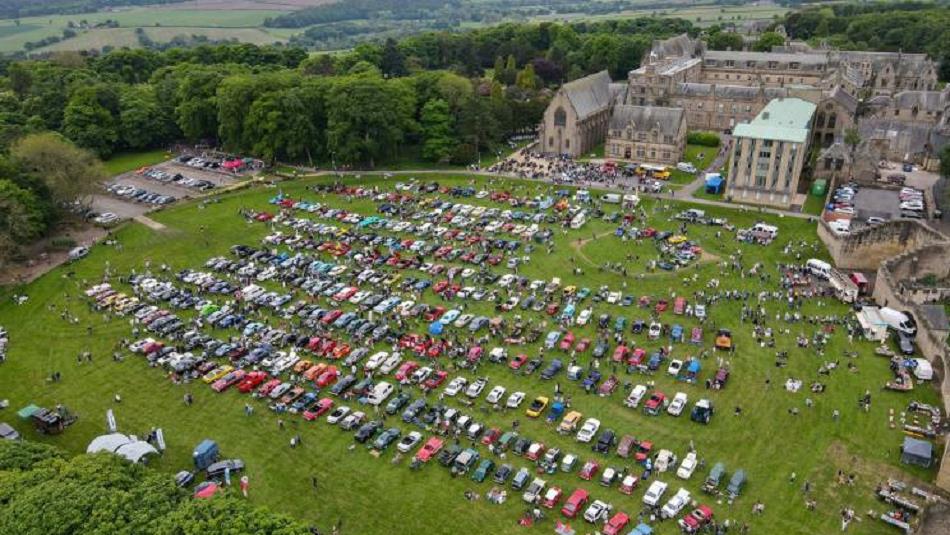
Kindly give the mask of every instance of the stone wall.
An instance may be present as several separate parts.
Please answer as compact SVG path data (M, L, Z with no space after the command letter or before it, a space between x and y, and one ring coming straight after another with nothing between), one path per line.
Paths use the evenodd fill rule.
M845 269L876 271L882 262L907 251L935 243L946 242L946 237L921 222L909 220L900 220L873 227L865 227L845 237L837 237L824 221L820 221L818 227L819 238L825 243L837 267Z
M947 343L948 332L932 325L926 315L920 313L913 293L909 293L902 287L904 279L927 272L939 274L950 270L950 239L939 243L931 244L907 251L882 262L878 268L873 295L876 302L883 305L909 312L917 322L918 332L915 341L923 356L930 361L934 369L934 383L939 386L944 408L944 414L950 413L950 361L950 347ZM945 448L937 479L937 486L950 491L950 448Z

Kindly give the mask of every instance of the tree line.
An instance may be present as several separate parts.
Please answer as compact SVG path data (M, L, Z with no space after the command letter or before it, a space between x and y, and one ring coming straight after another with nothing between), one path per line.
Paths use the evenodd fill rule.
M0 18L10 19L35 16L57 14L75 14L95 12L107 8L116 7L179 3L187 0L45 0L41 1L35 0L4 0L0 5Z
M858 4L850 3L811 7L788 13L782 21L789 36L795 39L807 40L815 44L824 42L830 46L848 50L874 50L911 53L926 53L941 63L939 75L942 81L950 81L950 11L945 4L929 2L873 2Z
M178 488L171 476L108 454L84 454L70 458L53 446L29 442L14 442L0 440L0 521L0 533L16 533L26 535L51 535L81 533L89 535L110 535L118 533L146 533L158 535L187 535L205 533L266 533L274 535L310 535L309 527L287 516L274 513L264 508L253 507L234 490L226 488L223 494L208 500L195 500L186 490Z

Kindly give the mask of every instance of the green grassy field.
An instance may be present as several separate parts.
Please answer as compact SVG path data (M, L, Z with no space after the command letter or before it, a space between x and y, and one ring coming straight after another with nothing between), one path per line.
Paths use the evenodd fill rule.
M144 166L153 165L164 161L170 158L170 154L163 150L148 150L150 151L121 153L112 156L109 160L105 161L104 165L109 175L117 175L138 169Z
M105 265L121 274L166 262L173 272L185 268L199 269L210 256L225 255L236 242L256 246L271 230L266 224L246 222L236 214L242 208L273 210L267 201L278 189L260 187L222 196L220 204L186 204L149 215L168 228L156 232L134 222L114 232L123 249L98 244L83 261L56 269L26 287L0 289L0 323L11 333L8 361L0 367L0 383L12 405L0 418L13 424L31 440L43 440L80 453L94 436L105 432L105 410L114 408L121 431L143 434L154 425L164 428L169 451L150 465L170 473L189 466L192 448L203 438L217 439L225 456L241 457L247 462L252 501L326 527L342 519L344 533L550 533L556 513L529 531L515 524L524 507L520 494L511 492L505 505L466 501L461 494L468 488L484 494L491 486L453 477L435 462L417 472L393 461L393 449L376 459L361 446L349 451L351 436L321 421L307 422L287 416L287 430L278 430L277 417L260 404L232 391L216 395L203 382L174 386L162 371L131 355L121 364L110 359L117 340L130 336L129 321L93 312L81 290L102 279ZM904 435L887 427L888 411L901 412L911 398L933 404L938 398L932 388L923 385L908 395L879 389L890 376L887 359L874 356L871 343L850 344L840 328L832 336L823 359L794 345L798 332L811 336L817 327L806 323L788 325L790 333L777 335L778 348L790 351L789 366L776 369L771 348L759 348L752 339L751 324L739 322L740 301L722 301L711 306L705 341L708 348L715 327L731 327L738 350L729 359L733 375L725 389L716 392L676 381L662 370L653 376L619 374L624 382L643 383L650 380L670 396L682 390L693 400L710 396L719 411L709 427L666 415L650 417L622 405L622 391L605 398L589 395L562 375L557 381L585 417L594 416L621 435L628 433L683 456L691 440L708 466L685 483L670 473L659 476L675 490L682 485L715 509L716 518L748 523L752 533L807 534L837 532L840 507L852 506L864 519L850 528L849 533L889 534L893 528L863 517L863 511L882 508L872 497L875 484L887 476L932 480L934 472L900 467L896 448ZM823 257L812 225L800 220L704 207L709 216L726 217L740 228L762 218L781 227L779 239L768 248L737 243L726 233L716 238L717 227L690 227L688 236L703 246L705 260L682 271L649 273L643 265L657 254L651 242L623 242L613 236L615 224L593 219L581 231L555 232L554 252L549 255L540 247L520 270L525 276L596 288L603 284L637 295L692 295L712 279L721 280L721 289L757 291L777 289L775 263L796 261L781 252L786 243L815 244L802 254ZM506 428L519 419L522 434L588 459L596 457L588 447L555 432L552 425L517 412L461 407L456 399L446 398L446 405L459 407L491 426ZM29 403L51 406L62 402L81 417L63 436L43 437L30 430L11 412ZM709 466L725 461L729 474L742 467L750 476L742 496L733 503L699 494L698 489ZM547 480L569 492L578 486L636 516L647 481L631 497L560 472ZM478 372L497 384L535 396L553 394L554 383L512 373L506 366L485 364ZM422 177L449 186L473 183L530 195L552 192L552 185L449 174ZM375 213L375 203L313 193L305 189L322 178L282 183L279 189L291 197L313 200L365 214ZM841 368L824 379L828 390L824 394L790 393L781 386L788 377L803 379L806 390L823 360L843 360ZM688 205L647 202L643 203L651 225L661 230L677 230L669 216ZM718 261L739 252L746 267L762 261L772 281L725 272ZM595 304L594 317L601 313L648 320L646 309ZM804 308L805 314L848 314L846 305L809 301ZM806 511L800 484L811 481L818 510ZM365 177L358 183L390 190L397 178ZM857 475L854 487L832 484L838 469ZM870 413L859 410L856 401L867 388L874 394ZM674 358L699 354L695 345L673 344ZM854 373L844 370L844 350L859 350ZM661 321L693 327L696 321L664 312ZM628 268L628 276L600 269L604 262L621 262ZM470 302L467 312L495 315L487 302ZM718 354L703 361L702 379L714 374ZM599 458L605 465L638 467L613 455ZM634 343L653 351L659 344L634 334ZM291 449L288 442L296 429L304 438L301 448ZM781 301L764 303L770 315L786 311ZM78 366L76 355L91 350L95 362ZM678 533L670 521L656 524L658 534ZM757 499L766 505L765 515L753 516L750 510ZM510 353L538 354L537 346L509 348ZM593 326L572 328L578 337L595 335ZM13 293L28 295L29 301L17 307L10 298ZM59 318L63 309L80 318L75 325ZM186 391L195 395L195 405L185 408L181 398ZM52 384L45 379L54 371L62 372L62 382ZM507 460L517 468L530 463L510 454ZM253 417L243 415L246 401L256 407ZM437 297L426 291L423 302L439 305ZM397 416L386 423L410 430ZM488 200L468 199L471 204L495 205ZM570 272L575 264L585 272L579 278ZM590 529L579 519L571 524L582 530ZM841 410L840 422L830 418L834 409ZM731 415L735 406L743 407L742 417ZM791 407L801 408L799 417L787 414ZM806 396L814 399L814 408L804 407ZM579 357L581 365L590 362L589 353ZM793 471L799 476L795 484L787 481ZM311 477L318 478L318 490L311 488Z
M718 149L696 145L687 145L685 152L681 161L693 164L698 172L703 172L712 162L715 158ZM695 174L687 173L679 170L674 167L671 168L670 184L687 184L691 182L695 179Z
M801 211L812 215L820 216L824 207L824 196L816 196L808 193L806 201Z

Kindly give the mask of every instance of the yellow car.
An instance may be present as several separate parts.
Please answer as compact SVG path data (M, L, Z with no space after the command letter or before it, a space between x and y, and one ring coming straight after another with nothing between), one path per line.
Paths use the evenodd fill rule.
M526 411L527 417L537 418L542 414L546 407L549 401L547 397L542 396L538 396L533 400L531 404Z
M209 384L226 375L235 369L229 365L224 365L207 372L202 378L203 382Z
M668 238L667 242L671 244L679 244L687 241L687 240L686 236L680 235L675 235Z
M569 286L568 286L563 289L563 295L566 296L573 296L576 292L577 291L577 287L573 285Z
M580 412L575 410L568 413L563 419L558 427L558 431L564 433L569 433L574 431L582 417Z

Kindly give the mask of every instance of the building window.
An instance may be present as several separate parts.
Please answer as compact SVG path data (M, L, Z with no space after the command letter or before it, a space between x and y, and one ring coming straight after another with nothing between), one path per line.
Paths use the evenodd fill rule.
M834 129L836 126L836 114L830 114L828 118L827 128Z
M570 147L570 139L566 139L568 140L565 140L565 148L569 149Z
M642 147L638 147L636 152L637 156L637 157L642 159L645 155L645 152L643 148Z
M554 141L553 136L551 137L549 137L549 147L553 147Z
M778 67L778 63L775 61L769 61L768 64L768 68L771 69L777 69Z
M726 60L725 65L726 67L730 67L731 68L735 66L735 64L734 60Z
M651 159L655 159L656 157L656 152L655 150L651 150L650 153L650 157Z
M638 135L638 140L641 141L645 141L646 139L646 133L644 132L639 132Z
M792 62L789 64L789 68L795 70L799 69L800 67L800 63L796 62Z
M662 158L665 160L669 160L671 157L671 153L668 151L663 151L662 154Z
M671 135L664 135L664 143L668 144L672 144L673 143L673 139Z
M758 187L764 187L766 183L766 176L757 174L755 177L755 185Z
M566 126L566 113L563 108L558 107L554 114L554 122L555 126Z
M747 61L746 64L746 68L752 69L756 68L756 62L754 61Z

